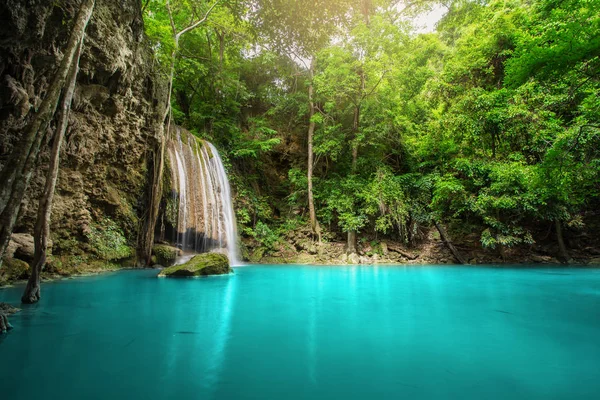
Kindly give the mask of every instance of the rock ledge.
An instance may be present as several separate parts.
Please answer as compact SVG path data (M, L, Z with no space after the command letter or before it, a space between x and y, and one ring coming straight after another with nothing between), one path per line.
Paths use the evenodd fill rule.
M227 256L217 253L203 253L195 256L187 262L183 264L170 267L164 269L157 275L160 277L187 277L228 274L233 271L231 270Z

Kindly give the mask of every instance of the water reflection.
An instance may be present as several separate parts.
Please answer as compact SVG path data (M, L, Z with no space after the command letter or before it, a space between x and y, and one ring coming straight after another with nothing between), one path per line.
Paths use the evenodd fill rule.
M600 336L600 274L593 270L570 269L567 275L538 270L478 268L358 266L348 267L252 266L237 268L234 276L199 279L155 279L156 271L127 271L113 275L45 285L43 302L12 318L16 330L0 342L3 395L11 399L39 397L84 398L115 398L289 399L442 398L493 399L597 398L600 388L600 346L595 339ZM0 302L19 297L21 288L0 291ZM30 375L43 371L36 385L27 384Z

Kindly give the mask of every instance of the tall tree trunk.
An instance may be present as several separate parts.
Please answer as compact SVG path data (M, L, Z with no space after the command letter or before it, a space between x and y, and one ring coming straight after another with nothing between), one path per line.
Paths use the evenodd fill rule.
M562 223L559 219L555 219L555 224L557 239L559 247L561 261L564 263L568 263L570 259L570 257L566 246L564 240L563 232L562 227Z
M145 218L140 238L138 254L140 261L138 265L149 266L151 265L152 248L154 243L154 232L156 223L158 219L162 190L162 178L164 163L165 141L164 125L161 120L159 128L159 142L157 148L154 149L152 155L153 159L152 168L152 184L150 192L150 198L147 217Z
M46 96L42 102L39 109L26 129L22 137L19 148L15 149L0 178L0 255L4 254L18 216L23 195L30 181L37 159L45 132L56 111L61 92L77 52L94 7L94 0L84 0L77 15L74 26L58 70L53 79Z
M357 169L358 151L358 137L360 126L361 100L365 90L365 79L362 67L359 73L361 89L359 98L354 108L353 124L351 144L352 148L352 157L351 170L352 174L355 174ZM350 254L356 252L357 231L349 231L347 234L347 253Z
M321 234L319 222L316 217L316 213L314 204L313 187L313 165L314 161L313 146L313 139L315 127L315 122L312 120L315 113L315 107L313 99L313 93L314 89L313 85L314 63L314 58L311 62L309 70L309 78L310 80L308 90L309 112L308 146L308 161L307 170L308 192L309 215L312 233L318 237L319 243L321 242Z
M219 73L222 73L223 69L224 60L225 42L225 32L217 30L216 31L219 41Z
M460 264L467 264L466 260L463 257L460 253L452 243L451 239L450 239L445 230L441 224L434 220L433 222L446 246L449 248L456 259Z
M158 135L159 139L158 148L153 151L153 175L148 216L144 225L141 239L139 255L144 265L151 266L152 247L154 243L154 233L158 217L163 188L163 176L165 152L167 137L170 133L171 117L171 102L176 58L178 50L179 35L174 34L174 48L171 55L171 59L166 106L158 127L159 131Z
M34 243L35 247L34 258L31 269L31 274L21 300L24 303L33 303L38 302L41 296L40 285L40 278L41 272L46 263L48 240L50 232L50 220L54 194L59 170L60 160L60 153L65 134L68 124L72 99L75 88L77 76L79 69L79 61L81 54L83 45L84 37L82 37L66 83L67 87L63 94L62 100L60 106L60 113L59 122L53 139L53 143L49 165L46 177L45 187L39 202L36 222L34 232Z
M347 254L357 253L356 244L356 231L348 231L347 236L347 245L346 250Z
M353 131L351 143L352 149L352 162L351 166L353 175L356 172L358 156L358 144L357 139L359 130L360 118L360 103L354 107L353 127Z

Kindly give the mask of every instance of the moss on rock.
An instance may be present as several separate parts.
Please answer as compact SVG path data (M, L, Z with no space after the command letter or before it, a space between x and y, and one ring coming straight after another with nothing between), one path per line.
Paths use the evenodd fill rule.
M30 267L28 263L22 260L15 258L9 258L3 260L2 267L0 267L0 284L10 283L14 281L23 279L27 279L29 275Z
M252 252L248 258L250 262L255 263L259 263L262 259L265 253L266 249L263 247L259 247Z
M155 264L159 264L166 267L171 266L175 263L177 257L182 254L178 248L166 245L157 244L153 246L152 251L153 254L156 258Z
M227 274L232 272L227 256L219 253L205 253L194 256L191 260L183 264L163 269L158 275L160 277L187 277L213 275Z

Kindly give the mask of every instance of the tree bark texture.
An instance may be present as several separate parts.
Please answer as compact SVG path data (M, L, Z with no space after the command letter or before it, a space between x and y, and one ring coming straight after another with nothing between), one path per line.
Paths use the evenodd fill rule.
M59 121L54 135L50 161L46 177L45 187L39 202L36 222L34 232L34 259L31 266L31 274L21 300L24 303L33 303L38 302L41 296L40 285L40 275L46 263L48 240L50 233L50 220L54 194L59 170L61 148L68 125L71 105L79 69L79 60L82 52L84 36L82 36L72 65L67 78L67 87L63 94L59 112Z
M557 239L559 247L561 261L564 263L568 263L570 259L569 253L565 244L564 239L562 227L562 223L559 219L555 219L555 224Z
M442 239L446 245L451 251L457 261L461 264L467 264L466 260L464 258L452 243L451 239L450 239L442 225L436 221L433 221L435 226L440 234L440 235Z
M320 226L316 217L316 212L314 204L313 185L313 165L314 161L313 146L313 139L315 127L315 122L312 120L315 113L315 105L313 99L313 93L314 89L313 84L314 58L310 65L309 76L310 81L308 89L309 113L309 125L307 138L308 146L307 178L308 186L308 195L309 215L312 233L318 237L319 243L321 242L321 235Z

